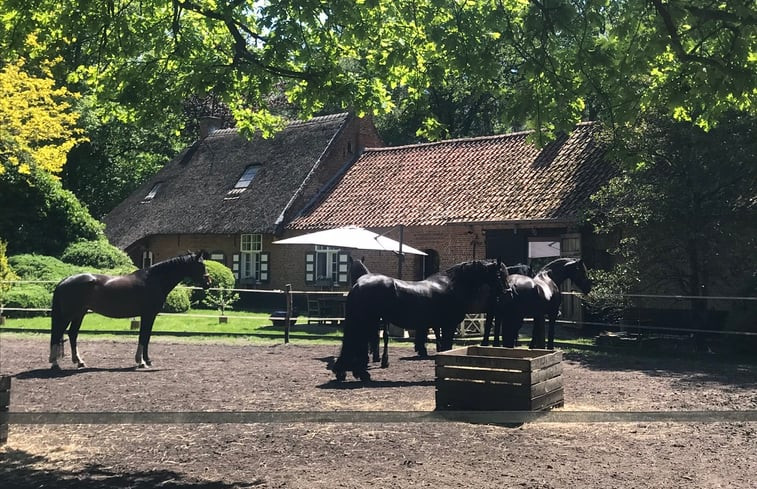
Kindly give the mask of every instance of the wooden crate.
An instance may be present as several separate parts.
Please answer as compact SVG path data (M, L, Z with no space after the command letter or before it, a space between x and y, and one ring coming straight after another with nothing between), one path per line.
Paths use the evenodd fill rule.
M535 350L473 346L468 346L436 354L436 410L510 410L537 411L563 405L562 362L562 351Z
M7 442L9 428L8 421L8 414L10 402L10 398L11 376L0 376L0 446Z

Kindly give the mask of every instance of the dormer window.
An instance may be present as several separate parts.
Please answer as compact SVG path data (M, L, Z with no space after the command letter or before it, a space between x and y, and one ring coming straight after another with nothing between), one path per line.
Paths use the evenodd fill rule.
M236 198L246 189L247 189L254 178L260 166L259 164L254 164L246 167L244 171L235 185L227 194L227 198Z
M151 201L156 195L162 185L162 182L157 182L151 189L145 197L143 198L142 203L146 203Z

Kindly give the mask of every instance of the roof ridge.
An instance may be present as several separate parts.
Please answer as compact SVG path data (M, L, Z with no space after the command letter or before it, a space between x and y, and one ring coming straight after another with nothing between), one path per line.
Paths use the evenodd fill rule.
M523 130L509 133L463 138L458 138L446 140L421 143L416 143L397 146L373 147L365 148L365 151L386 151L424 147L430 147L438 145L453 144L464 142L475 142L499 139L505 139L521 137L529 135L535 132L534 130ZM595 125L595 121L584 121L576 123L575 127Z
M294 119L287 122L283 129L294 128L308 125L334 121L341 119L345 119L349 116L349 112L343 112L341 113L324 115L322 116L318 116L305 120ZM238 134L238 127L232 127L228 128L217 129L208 135L209 138L227 135Z
M482 136L467 138L459 138L447 140L411 144L396 146L377 147L365 148L365 151L384 151L415 148L422 147L428 147L452 144L463 142L474 142L487 140L508 138L525 135L533 131L522 131L520 132L496 135Z

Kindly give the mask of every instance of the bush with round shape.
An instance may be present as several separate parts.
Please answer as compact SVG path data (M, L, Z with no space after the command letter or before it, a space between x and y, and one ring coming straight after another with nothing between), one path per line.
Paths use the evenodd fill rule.
M211 280L211 288L221 290L195 290L193 294L193 302L198 302L201 308L217 309L223 314L224 310L233 306L239 299L239 295L231 290L235 285L235 280L233 272L226 266L218 262L211 260L205 260L206 270Z
M105 240L95 240L93 241L81 241L71 244L66 248L61 256L62 261L68 263L84 267L100 269L116 269L129 268L133 269L134 265L128 255Z
M171 313L183 313L189 311L190 307L190 294L191 290L186 287L179 285L170 292L167 297L162 308L162 312Z

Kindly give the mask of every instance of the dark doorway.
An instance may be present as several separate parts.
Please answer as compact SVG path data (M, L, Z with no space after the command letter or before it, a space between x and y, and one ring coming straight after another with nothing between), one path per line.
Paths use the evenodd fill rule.
M514 265L520 263L528 263L528 238L526 233L512 230L487 230L485 234L486 258L500 259L507 265Z
M424 251L427 255L423 257L422 265L421 278L424 279L435 273L439 272L440 261L438 252L432 249L426 249L422 251Z

